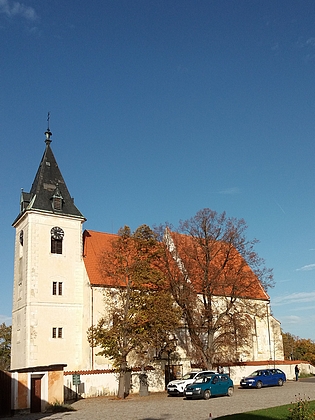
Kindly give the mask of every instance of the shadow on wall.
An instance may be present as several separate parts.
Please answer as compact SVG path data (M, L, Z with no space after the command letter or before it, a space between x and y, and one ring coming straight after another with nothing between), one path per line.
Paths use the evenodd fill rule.
M11 373L0 370L0 417L3 416L10 416L11 414Z
M81 394L84 394L85 392L85 385L84 383L80 383L78 386L73 389L70 388L64 385L64 399L65 403L71 403L80 399L82 399Z

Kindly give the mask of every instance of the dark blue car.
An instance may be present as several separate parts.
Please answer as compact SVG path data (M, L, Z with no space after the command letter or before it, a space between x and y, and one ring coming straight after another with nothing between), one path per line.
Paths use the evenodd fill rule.
M255 371L247 377L243 378L240 382L240 386L243 388L255 388L259 389L263 387L270 386L282 386L286 380L286 375L282 370L278 369L261 369Z

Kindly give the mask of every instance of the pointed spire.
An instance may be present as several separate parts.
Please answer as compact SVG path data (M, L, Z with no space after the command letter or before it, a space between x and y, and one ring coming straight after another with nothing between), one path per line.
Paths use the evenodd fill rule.
M50 113L48 113L48 126L46 133L46 147L30 191L29 193L22 191L21 193L20 208L20 213L14 223L20 218L25 211L32 210L41 211L46 213L58 213L56 214L75 217L86 220L85 218L75 205L73 199L70 194L62 175L50 146L51 140L50 138L51 134L49 125Z
M52 136L52 132L50 130L50 112L48 112L47 119L48 128L47 129L45 133L44 134L46 135L46 139L45 141L46 145L48 145L52 142L51 141L50 137Z

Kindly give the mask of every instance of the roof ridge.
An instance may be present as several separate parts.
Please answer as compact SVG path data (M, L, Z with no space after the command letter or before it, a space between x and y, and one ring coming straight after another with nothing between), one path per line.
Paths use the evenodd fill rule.
M107 235L120 236L116 233L112 233L106 232L97 231L92 229L85 229L86 232L90 232L97 233L105 235Z

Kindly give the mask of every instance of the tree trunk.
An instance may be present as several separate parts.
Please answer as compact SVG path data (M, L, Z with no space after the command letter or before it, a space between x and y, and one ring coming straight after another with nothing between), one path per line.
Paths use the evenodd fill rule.
M126 389L128 389L126 382L127 375L126 374L127 366L127 362L125 361L121 363L119 375L119 381L118 394L118 398L124 399L128 394L126 391Z
M118 398L122 398L121 399L125 398L125 391L124 393L125 387L125 376L124 372L121 371L119 375L119 381L118 394Z

